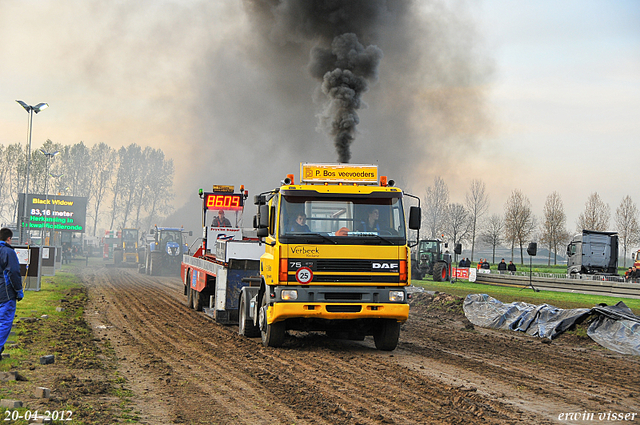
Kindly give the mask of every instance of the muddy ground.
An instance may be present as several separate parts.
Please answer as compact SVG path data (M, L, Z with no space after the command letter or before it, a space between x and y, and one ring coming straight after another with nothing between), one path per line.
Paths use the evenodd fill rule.
M76 364L73 374L50 379L55 399L83 408L90 400L103 415L96 413L95 423L119 422L128 419L147 424L300 424L555 423L561 413L608 413L640 413L640 358L616 354L584 338L566 334L551 342L511 332L474 328L462 314L461 300L445 295L415 294L408 322L403 325L399 347L393 352L377 352L370 336L364 341L331 340L320 334L297 333L289 335L282 349L263 348L259 338L249 339L237 335L237 327L216 325L210 318L187 308L178 277L149 277L131 269L93 268L78 270L88 294L84 318L93 335L88 339L98 354ZM109 388L88 389L100 374L108 374ZM102 370L91 362L94 357L103 363ZM65 395L63 391L78 387L82 390ZM591 423L583 421L562 421L562 423ZM114 387L122 392L114 397Z

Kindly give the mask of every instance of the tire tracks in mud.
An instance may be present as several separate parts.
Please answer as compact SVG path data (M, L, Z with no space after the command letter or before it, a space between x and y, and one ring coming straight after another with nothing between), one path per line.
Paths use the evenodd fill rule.
M502 360L497 360L491 345L505 339L475 335L471 338L445 324L441 326L427 315L410 314L410 320L403 327L399 349L391 353L375 351L369 338L363 342L335 341L318 334L293 333L281 349L263 348L258 339L248 339L237 335L237 327L219 325L203 314L188 309L179 278L151 277L123 269L99 268L82 272L80 276L88 287L91 303L86 313L98 336L112 345L119 360L121 374L127 381L143 423L236 423L259 424L288 423L304 424L435 423L547 423L551 417L512 403L511 394L503 400L491 392L452 383L435 375L431 367L442 368L441 374L452 376L472 373L487 383L486 387L504 388L529 378L535 369L507 363L518 358L522 343L513 348L503 347ZM571 406L587 406L576 402L575 396L553 389L553 379L536 380L534 385L544 389L533 394L541 400L559 396ZM574 380L576 373L559 374L555 367L554 374ZM528 350L522 356L530 355L535 350Z
M471 332L462 330L464 324L455 320L443 321L436 312L425 313L413 312L404 328L406 343L400 345L401 350L406 350L417 358L425 358L458 370L460 376L467 375L469 379L477 381L490 381L492 385L483 385L501 399L520 406L526 410L542 413L549 419L557 419L559 412L607 412L611 410L619 412L640 412L640 403L638 391L640 387L640 362L637 357L620 355L589 342L579 346L563 342L563 335L552 342L514 332L481 329ZM440 323L435 328L425 328L422 324L431 322Z

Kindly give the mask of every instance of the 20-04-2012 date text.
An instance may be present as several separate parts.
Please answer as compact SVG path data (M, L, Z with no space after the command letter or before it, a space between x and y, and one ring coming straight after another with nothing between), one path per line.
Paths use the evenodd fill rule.
M41 415L39 411L33 411L27 410L23 413L21 413L17 410L8 410L4 412L5 416L4 421L16 421L22 419L27 421L34 420L38 418L42 418L49 419L56 421L72 421L73 416L73 412L69 410L52 410L54 411L46 410Z

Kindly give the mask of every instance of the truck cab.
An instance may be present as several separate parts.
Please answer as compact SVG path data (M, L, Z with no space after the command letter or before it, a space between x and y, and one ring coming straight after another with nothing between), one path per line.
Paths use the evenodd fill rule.
M240 333L260 333L264 346L279 346L283 343L286 330L324 331L331 335L360 339L370 335L374 337L376 347L382 350L393 350L397 346L400 326L408 317L409 308L406 289L410 282L410 253L404 202L407 195L384 177L378 178L377 166L340 164L301 164L302 184L295 184L290 174L276 190L255 197L259 213L253 221L265 245L265 252L260 258L260 286L244 288L240 311ZM411 229L419 229L420 207L412 207L409 220Z
M584 230L580 233L575 235L567 247L567 274L571 276L575 276L583 274L617 275L618 251L618 236L616 232L605 232Z

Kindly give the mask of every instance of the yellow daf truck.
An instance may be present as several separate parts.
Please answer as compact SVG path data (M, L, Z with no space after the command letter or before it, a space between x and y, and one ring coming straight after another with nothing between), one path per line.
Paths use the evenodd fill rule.
M410 252L405 216L405 201L407 196L416 199L418 206L409 207L408 228L418 230L420 226L419 198L405 193L384 176L378 176L378 166L342 164L304 164L300 168L301 183L296 184L291 173L275 190L255 196L258 213L254 218L254 226L266 250L260 259L260 275L244 280L251 283L242 289L239 304L239 334L251 337L260 335L264 346L278 347L284 344L286 330L325 331L329 336L362 340L367 336L373 336L377 349L391 351L397 347L401 323L407 321L409 310L406 288L410 283Z

